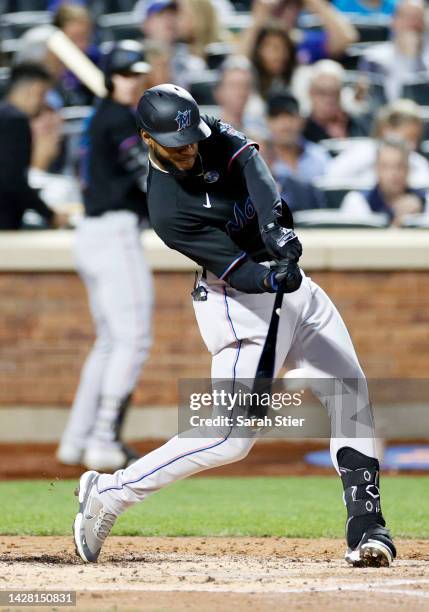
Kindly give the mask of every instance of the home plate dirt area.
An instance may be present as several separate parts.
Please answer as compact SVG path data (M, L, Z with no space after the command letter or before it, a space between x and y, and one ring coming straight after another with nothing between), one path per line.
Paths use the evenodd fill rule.
M200 611L218 611L320 610L351 611L367 609L386 610L429 610L429 540L397 540L399 559L391 568L349 568L343 560L344 542L336 539L240 538L213 537L209 538L112 537L106 542L98 565L83 565L75 555L71 537L29 537L0 536L0 590L72 590L77 592L77 609L90 610ZM21 609L15 606L11 610Z

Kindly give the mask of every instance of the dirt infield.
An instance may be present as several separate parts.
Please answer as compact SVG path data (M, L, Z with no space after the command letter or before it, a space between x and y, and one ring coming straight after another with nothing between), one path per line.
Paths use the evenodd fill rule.
M300 610L360 611L365 608L381 610L427 610L429 605L429 541L398 541L399 559L393 567L385 569L358 569L348 567L342 559L343 541L330 539L308 540L277 538L165 538L112 537L106 543L98 565L82 565L74 554L71 538L55 537L10 537L0 536L0 589L65 590L77 591L77 610L129 610L189 612L234 611Z

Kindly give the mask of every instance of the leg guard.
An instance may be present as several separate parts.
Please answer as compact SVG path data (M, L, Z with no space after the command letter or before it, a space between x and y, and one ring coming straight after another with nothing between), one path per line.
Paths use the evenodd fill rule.
M381 511L379 483L379 463L377 459L366 456L356 450L349 447L342 447L337 454L338 463L344 490L344 500L347 510L346 535L348 546L353 549L357 546L366 530L371 526L378 525L385 528L385 522Z

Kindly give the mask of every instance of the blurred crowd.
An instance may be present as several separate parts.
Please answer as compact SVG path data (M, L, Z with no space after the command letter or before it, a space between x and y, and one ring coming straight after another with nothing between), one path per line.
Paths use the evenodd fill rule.
M426 5L420 0L193 0L67 0L0 0L0 192L2 201L20 202L16 215L0 206L0 230L49 225L59 227L69 224L82 199L79 159L85 122L99 101L49 49L48 40L55 27L60 29L100 68L114 41L129 39L142 42L149 71L145 78L145 88L170 81L188 89L206 113L218 116L257 142L299 224L310 226L410 227L428 224L429 154L429 34L426 22Z

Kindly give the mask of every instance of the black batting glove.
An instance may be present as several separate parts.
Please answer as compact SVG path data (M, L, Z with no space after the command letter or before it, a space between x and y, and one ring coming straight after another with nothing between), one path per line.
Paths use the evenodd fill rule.
M299 240L293 230L282 227L276 220L275 220L261 227L261 236L267 250L276 260L288 259L297 263L302 253L302 246Z
M272 293L276 292L280 289L284 291L284 293L291 293L299 289L302 282L302 275L299 267L295 261L285 259L280 261L272 268L270 270L264 280L267 291Z

